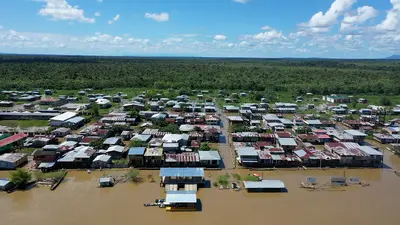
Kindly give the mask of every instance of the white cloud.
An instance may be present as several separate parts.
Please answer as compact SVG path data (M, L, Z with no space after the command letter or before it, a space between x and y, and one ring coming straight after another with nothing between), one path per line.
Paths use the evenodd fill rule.
M296 52L305 53L311 52L309 51L311 50L304 48L298 48L297 47Z
M129 38L128 41L128 43L144 44L147 44L151 41L148 39L143 39Z
M101 16L101 13L100 12L96 12L95 11L94 16L99 17Z
M118 13L117 15L110 20L109 19L108 24L112 24L117 21L119 20L120 16Z
M172 36L180 37L189 38L193 38L199 36L199 34L175 34Z
M249 2L251 0L232 0L235 2L244 4Z
M260 29L265 30L269 30L274 29L269 26L264 26Z
M265 31L257 34L251 35L246 35L245 34L244 39L256 41L270 42L276 40L283 40L287 38L282 34L282 32L276 30L270 27L266 26L261 28L264 30L267 30Z
M68 20L72 21L74 20L87 23L94 23L95 19L93 18L85 17L84 12L84 10L79 8L78 6L72 6L66 1L68 0L37 0L42 2L46 2L46 5L45 5L40 9L38 14L44 16L48 16L52 18L50 19L57 20Z
M225 40L228 38L224 35L218 34L214 36L214 40L218 41Z
M378 15L378 11L372 7L370 6L363 6L358 8L356 13L355 15L351 15L349 14L345 16L341 24L340 30L343 31L347 31L353 29L355 25L359 25L364 23L368 20L377 16Z
M169 44L174 43L178 43L183 42L183 38L178 38L172 37L174 38L168 38L163 40L162 42L165 43Z
M306 23L302 23L299 25L303 30L307 30L310 33L314 33L325 32L329 31L329 28L337 22L339 16L343 15L343 14L351 8L353 4L357 2L357 0L335 0L331 5L329 9L324 13L321 11L313 15L310 20Z
M164 22L169 21L169 14L165 12L162 12L158 14L154 13L145 13L144 17L150 19L152 19L158 22Z
M399 29L400 29L400 0L390 0L390 1L392 5L392 9L388 11L386 17L381 23L376 26L376 29L380 31L395 31Z

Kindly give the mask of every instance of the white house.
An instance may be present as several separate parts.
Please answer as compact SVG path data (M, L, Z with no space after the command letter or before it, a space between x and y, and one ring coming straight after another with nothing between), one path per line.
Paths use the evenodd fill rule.
M66 112L62 114L61 114L50 119L50 125L53 126L62 126L64 123L65 122L70 119L77 116L77 113L73 112Z

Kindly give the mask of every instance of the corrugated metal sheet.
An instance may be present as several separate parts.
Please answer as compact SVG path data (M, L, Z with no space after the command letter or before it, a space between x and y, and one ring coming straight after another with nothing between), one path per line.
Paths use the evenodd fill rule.
M285 188L285 184L280 180L263 180L261 181L243 181L245 189L281 189Z
M160 176L163 177L204 177L204 168L161 168L160 171Z
M169 203L196 203L197 201L196 191L168 191L166 195L166 202Z
M12 143L16 142L23 139L24 138L28 136L29 135L22 133L18 133L20 134L16 134L6 138L2 140L0 140L0 148Z
M186 153L174 154L165 154L166 158L165 161L168 162L199 162L200 160L199 154L198 153L188 152L184 152Z

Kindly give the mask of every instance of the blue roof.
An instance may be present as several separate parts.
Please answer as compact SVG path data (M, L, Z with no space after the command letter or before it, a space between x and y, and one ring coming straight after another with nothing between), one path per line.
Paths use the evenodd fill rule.
M72 118L66 121L66 122L71 123L79 123L85 120L84 119L83 117L75 117L73 118Z
M174 176L179 177L204 177L204 168L160 168L160 176L163 177L170 177Z
M128 154L129 155L144 155L145 151L145 147L133 147L129 149Z

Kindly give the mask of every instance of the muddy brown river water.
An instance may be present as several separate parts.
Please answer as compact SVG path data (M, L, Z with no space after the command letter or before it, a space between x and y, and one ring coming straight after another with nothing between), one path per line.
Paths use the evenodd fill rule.
M346 170L346 176L359 176L362 181L370 183L370 187L353 186L329 190L310 191L299 187L300 182L304 181L307 176L315 176L320 184L327 183L332 175L342 176L344 170L338 169L327 170L287 171L259 172L266 179L279 179L285 182L288 193L246 193L245 191L219 190L213 187L209 188L203 188L198 191L198 197L201 201L202 210L198 212L168 212L157 207L143 207L143 203L153 202L157 198L164 198L164 193L158 182L152 183L145 181L141 184L121 183L112 188L97 188L98 179L105 171L89 174L82 172L70 172L67 179L54 191L50 191L48 187L36 187L29 191L17 192L10 194L0 193L0 224L17 225L115 225L133 224L138 225L152 225L157 224L174 225L189 224L194 225L215 224L278 224L297 225L308 224L328 225L349 224L376 225L380 224L391 225L396 225L400 224L399 210L400 206L400 178L391 171L384 169L356 169ZM385 152L385 162L394 169L400 170L400 158ZM226 171L209 172L205 174L212 180ZM0 177L6 177L8 173L3 171ZM248 171L240 170L241 174L245 175ZM143 176L150 172L143 171ZM151 171L157 176L158 171Z

